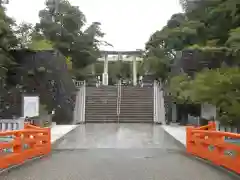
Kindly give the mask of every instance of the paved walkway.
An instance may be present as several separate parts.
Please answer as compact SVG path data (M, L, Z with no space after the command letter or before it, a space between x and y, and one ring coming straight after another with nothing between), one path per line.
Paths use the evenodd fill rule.
M182 126L171 124L173 125L162 125L162 128L169 134L182 144L185 146L186 146L186 126Z
M147 124L87 124L85 125L80 125L55 144L52 155L38 161L26 164L9 172L0 175L0 180L124 180L213 180L235 180L235 178L202 162L196 160L190 156L186 155L184 146L180 145L174 138L164 131L164 126Z
M56 141L64 136L71 131L77 127L77 125L56 125L52 127L51 130L51 143L55 143Z

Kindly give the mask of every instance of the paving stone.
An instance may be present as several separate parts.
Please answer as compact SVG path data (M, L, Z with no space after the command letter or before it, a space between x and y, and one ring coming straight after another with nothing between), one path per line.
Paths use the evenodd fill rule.
M150 124L87 124L78 127L67 135L62 141L55 145L51 156L26 164L9 172L0 175L0 180L124 180L212 180L235 180L236 178L220 170L187 155L183 146L179 145L172 137L165 133L161 126L154 126Z

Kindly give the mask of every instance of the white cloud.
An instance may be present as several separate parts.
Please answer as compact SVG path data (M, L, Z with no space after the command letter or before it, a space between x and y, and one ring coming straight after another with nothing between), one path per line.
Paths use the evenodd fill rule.
M73 4L79 6L80 10L85 14L89 23L94 21L98 21L102 23L102 30L106 33L105 40L114 45L114 50L132 50L144 48L145 43L153 32L158 29L160 29L165 25L167 21L173 13L181 12L181 8L179 4L178 0L130 0L69 0ZM34 23L38 22L38 11L44 8L44 4L45 0L10 0L10 3L7 7L8 11L7 11L10 16L15 18L18 23L22 21Z

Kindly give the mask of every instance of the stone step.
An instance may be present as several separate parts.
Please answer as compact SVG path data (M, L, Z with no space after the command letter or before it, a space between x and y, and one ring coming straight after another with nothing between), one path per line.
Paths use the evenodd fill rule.
M85 118L87 123L88 122L106 122L104 121L113 122L117 122L118 118L117 115L108 115L110 116L103 115L105 116L101 115L97 116L98 115L94 116L93 115L91 116L86 116Z
M130 111L142 110L147 111L153 111L153 108L151 107L143 107L145 106L139 107L129 107L123 106L125 107L120 107L121 110Z
M86 109L85 114L98 114L96 113L103 114L116 114L117 112L116 108L115 110L106 111L100 110L87 110ZM144 114L142 115L147 114L153 114L153 112L154 111L150 110L144 112L141 110L127 111L129 110L120 110L120 113L123 114Z
M134 105L139 106L150 106L152 105L153 107L154 103L153 102L143 101L119 101L121 105L125 105L129 106L129 105L131 106L133 105L136 106ZM86 102L86 105L98 107L96 106L108 106L117 105L117 101L113 102L107 102L105 103L101 102L97 103L96 101L93 102L91 101L89 102L90 101Z
M127 87L122 87L121 92L120 111L119 122L144 122L153 123L153 106L154 108L153 99L153 87L146 88L136 87L131 86ZM117 111L118 89L116 86L108 86L106 87L98 87L100 88L92 87L88 87L86 91L87 94L86 99L86 107L85 111L86 118L86 122L117 122L118 120Z
M140 109L138 108L143 109L141 108L149 109L153 109L154 106L151 104L125 104L121 103L120 106L121 109L130 109L128 110L135 109ZM91 106L86 106L85 109L113 109L119 107L115 104L109 104L95 105L91 104Z
M139 115L152 114L153 114L153 111L151 111L143 112L139 110L140 111L128 111L120 110L120 113L123 114L128 114Z
M95 93L97 94L86 95L86 97L101 97L108 98L106 97L110 98L113 98L119 96L116 94L107 94L99 93Z
M149 97L153 97L153 93L148 93L144 92L140 93L141 92L131 92L125 93L127 92L122 92L121 95L124 96L134 96L132 97L137 96Z
M142 95L149 96L153 96L153 92L122 92L121 95Z
M85 109L90 108L98 108L102 109L111 108L117 107L117 103L111 104L112 103L108 104L101 104L95 105L97 104L92 104L88 103L90 104L86 104Z
M85 111L101 111L105 112L112 111L116 111L117 107L111 108L94 108L90 107L92 108L86 108Z
M138 117L134 117L136 118L130 117L121 117L120 115L119 119L117 116L112 117L108 116L110 117L100 117L102 118L96 117L86 118L86 123L92 123L96 122L95 123L99 122L108 123L112 122L127 123L153 123L153 117L142 117L144 118Z
M104 98L100 99L101 98L97 99L96 98L94 99L86 99L86 102L93 103L93 102L98 103L108 103L106 102L111 103L116 103L117 102L117 98L115 99L116 98L112 99L102 99Z
M148 108L153 109L154 106L151 104L137 104L139 105L133 104L127 104L121 103L120 106L121 109L133 109L144 108Z
M109 102L111 103L98 103L90 102L86 102L86 105L91 106L96 106L94 107L102 106L100 107L105 106L103 107L108 106L114 106L115 105L116 107L117 103L118 102L113 103Z
M119 115L121 116L123 117L127 116L132 117L152 117L154 116L153 113L154 112L142 114L143 113L122 113L122 111ZM96 113L92 112L94 113L85 113L86 118L87 117L90 117L95 116L93 117L97 116L96 117L99 115L100 116L116 116L118 115L115 111L114 113L107 113L109 114L103 113Z
M120 105L120 109L133 110L137 110L141 109L146 110L153 110L153 106L142 106L144 105L140 106L142 105L130 106L124 105ZM119 106L92 106L84 108L87 110L99 110L97 109L102 110L107 110L105 111L115 109Z
M125 108L123 107L128 108L134 108L134 107L138 108L149 107L153 108L154 107L153 104L149 103L142 104L128 103L121 103L120 106L121 108Z
M143 112L145 113L137 112L133 112L135 113L129 112L124 112L120 111L120 115L123 116L147 116L151 115L152 117L153 113L154 112Z
M106 98L108 97L105 98L105 97L98 96L100 97L95 96L97 97L89 97L85 98L86 103L88 101L100 101L104 102L105 101L116 102L118 98L116 97L110 98L112 97L108 98L110 97Z
M143 107L148 108L153 108L154 107L152 103L139 104L131 103L120 103L120 108L128 108L132 109L137 108L145 108Z
M99 105L91 104L86 104L85 108L87 109L88 108L93 108L91 107L96 108L110 108L117 107L117 103L113 104L97 104Z
M123 89L125 88L121 89L121 92L153 92L153 89L149 88L150 89Z
M131 119L151 119L152 120L153 119L153 115L151 116L152 115L140 116L134 115L136 116L132 115L121 115L118 117L126 119L128 118Z
M138 100L134 101L124 101L122 100L120 101L122 106L122 104L131 105L135 104L138 105L153 105L153 102L151 101L136 101Z
M148 114L153 114L153 111L149 110L149 111L144 112L140 110L131 111L121 110L120 109L120 113L122 114L126 114L141 115L139 114L143 115ZM117 114L117 110L109 111L108 112L106 111L97 110L93 111L94 110L90 111L89 110L84 113L86 114L99 114L97 113L102 114L104 115L105 113L106 115L111 114Z
M103 113L98 113L100 112L96 113L92 112L93 113L85 113L86 118L87 117L96 116L100 115L98 116L117 116L117 113L116 112L112 113L107 113L109 114Z
M115 96L111 96L103 94L105 95L101 94L97 95L99 96L92 95L94 96L86 96L86 99L113 99L119 97L117 95Z
M140 88L136 89L132 88L122 88L121 91L124 92L153 92L154 91L153 88Z
M116 111L117 107L111 108L94 108L90 107L92 108L86 108L85 111L100 111L107 112L112 111Z
M153 98L151 97L152 98L143 97L145 98L141 97L121 97L121 100L124 101L146 101L153 102Z
M123 86L120 88L127 90L147 90L152 89L153 91L153 87L139 87L135 86L137 87L131 86Z
M85 114L99 114L106 115L113 114L117 114L117 110L112 111L106 112L107 111L103 112L105 111L86 111Z
M119 97L115 96L87 96L86 99L116 99Z

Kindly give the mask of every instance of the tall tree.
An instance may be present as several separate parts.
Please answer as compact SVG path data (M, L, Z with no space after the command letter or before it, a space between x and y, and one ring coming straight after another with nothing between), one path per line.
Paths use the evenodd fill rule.
M1 4L0 9L0 20L1 18L0 27L0 77L4 77L6 75L7 71L7 70L11 65L15 63L14 60L10 54L9 51L13 48L17 47L18 43L18 41L14 33L13 26L15 26L15 22L11 18L7 16L3 4Z
M27 47L31 41L32 39L32 37L31 36L34 30L33 26L32 25L32 24L24 22L21 23L21 24L17 26L16 35L20 43L19 46L19 48L27 48Z
M146 52L148 56L147 60L155 59L151 64L155 67L153 62L160 64L166 64L166 61L161 60L171 57L175 58L176 51L182 51L190 48L193 53L195 48L200 56L194 56L194 60L197 59L199 65L204 58L205 64L208 59L213 64L217 61L221 61L227 59L227 63L214 66L215 70L202 70L199 72L194 74L193 79L188 77L187 75L182 75L170 78L169 88L171 95L182 102L200 103L207 102L215 105L222 110L219 113L219 119L224 119L225 121L232 122L236 120L239 122L239 112L236 110L240 108L239 93L238 95L239 85L238 81L240 74L239 70L240 46L239 35L240 37L240 4L238 0L179 0L184 9L184 13L173 15L166 25L161 30L157 30L150 38L146 45ZM158 67L158 71L167 72L159 67ZM234 68L233 69L233 65L238 67ZM159 55L161 51L162 56Z
M100 27L100 23L96 22L93 23L88 27L84 30L83 27L85 26L86 20L84 14L80 11L78 7L72 5L66 0L59 0L57 5L53 3L57 1L48 0L46 3L46 8L39 12L40 22L36 26L39 31L43 33L47 40L52 41L54 48L58 49L63 55L67 57L71 57L72 62L74 68L81 68L85 67L89 64L93 63L100 55L99 51L98 46L101 41L97 38L101 38L105 35L101 31Z

